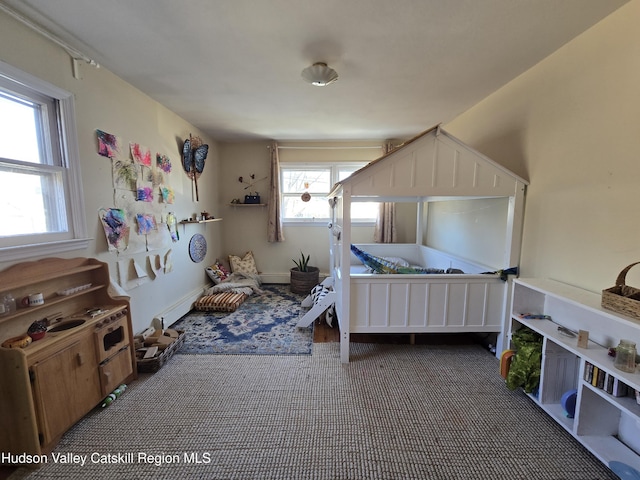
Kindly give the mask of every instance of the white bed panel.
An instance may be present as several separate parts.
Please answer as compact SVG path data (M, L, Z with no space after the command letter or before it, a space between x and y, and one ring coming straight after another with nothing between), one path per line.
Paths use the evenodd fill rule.
M355 333L390 333L443 331L462 332L496 332L501 330L502 324L501 314L506 293L506 284L494 276L440 275L364 275L351 277L350 330Z

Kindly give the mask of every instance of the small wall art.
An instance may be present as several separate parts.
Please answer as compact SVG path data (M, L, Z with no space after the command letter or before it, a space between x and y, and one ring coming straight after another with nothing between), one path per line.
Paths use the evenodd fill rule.
M109 248L109 251L122 251L127 249L130 229L127 223L126 214L123 209L110 208L104 209L105 208L99 210L99 216L105 233Z
M121 142L119 138L114 135L108 133L98 129L97 128L96 133L98 141L98 151L99 155L106 157L113 158L117 157L121 154L120 149Z

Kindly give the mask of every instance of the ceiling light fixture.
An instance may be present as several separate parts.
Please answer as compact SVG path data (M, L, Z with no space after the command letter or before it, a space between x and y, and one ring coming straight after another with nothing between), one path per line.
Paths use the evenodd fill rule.
M326 63L318 62L304 69L301 74L304 80L315 86L326 86L334 82L338 79L338 75L335 70L329 67Z

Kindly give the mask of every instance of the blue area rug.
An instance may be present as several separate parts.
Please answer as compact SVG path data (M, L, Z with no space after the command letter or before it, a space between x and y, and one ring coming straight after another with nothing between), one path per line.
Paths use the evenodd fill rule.
M300 304L304 297L290 292L289 285L279 285L271 284L261 286L265 293L252 295L232 313L220 312L204 312L192 311L173 324L171 328L186 331L185 342L177 353L184 354L241 354L264 355L310 355L312 350L313 327L296 328L300 310Z

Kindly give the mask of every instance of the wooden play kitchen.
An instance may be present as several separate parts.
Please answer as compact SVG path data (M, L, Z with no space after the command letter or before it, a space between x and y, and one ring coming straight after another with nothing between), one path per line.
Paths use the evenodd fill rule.
M0 429L3 433L0 437L0 452L40 454L50 451L65 432L121 384L130 382L137 376L129 301L127 297L117 297L110 294L108 265L95 259L85 258L65 259L51 258L42 260L17 264L0 273L0 298L11 296L17 300L15 309L6 309L0 316L0 411Z

